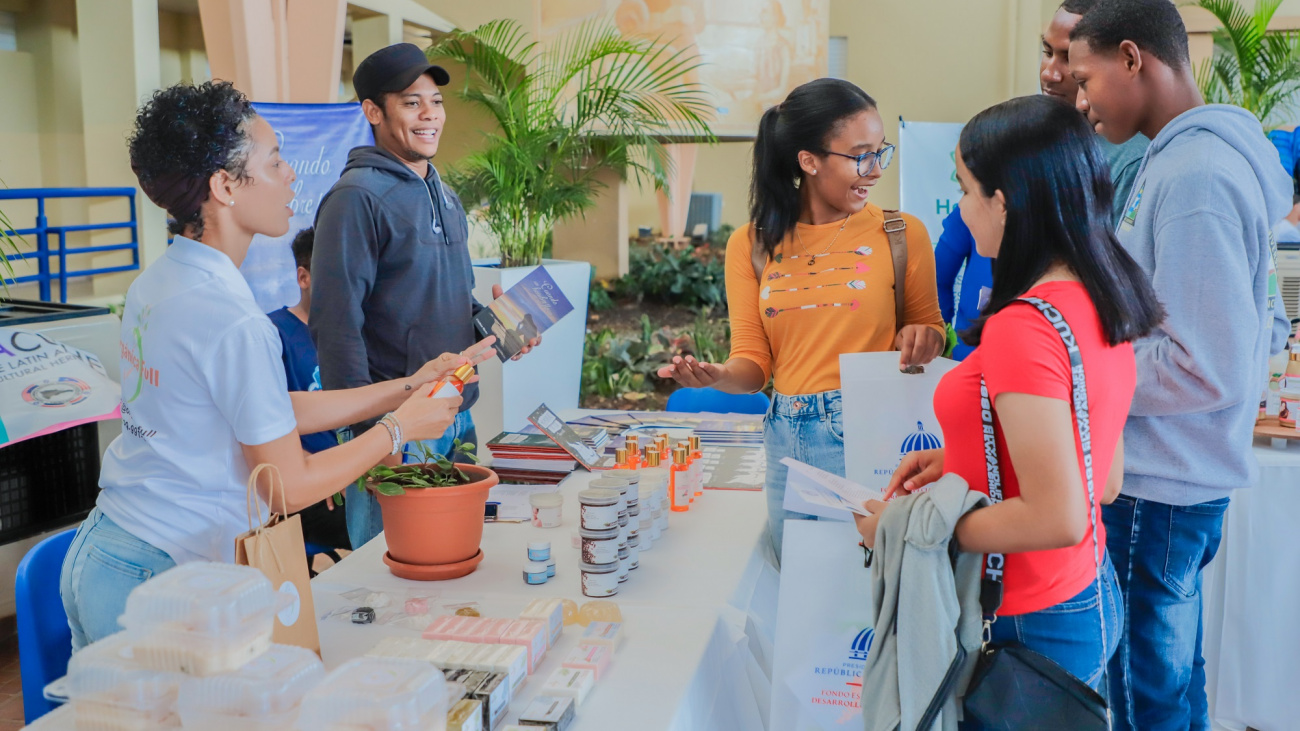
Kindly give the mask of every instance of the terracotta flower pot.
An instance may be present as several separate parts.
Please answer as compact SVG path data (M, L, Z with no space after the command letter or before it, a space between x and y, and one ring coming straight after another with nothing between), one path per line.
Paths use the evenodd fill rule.
M490 488L499 482L498 476L485 466L457 464L475 482L463 486L428 488L408 488L403 496L378 495L389 554L397 562L419 566L429 566L464 562L478 554L483 531L485 506Z

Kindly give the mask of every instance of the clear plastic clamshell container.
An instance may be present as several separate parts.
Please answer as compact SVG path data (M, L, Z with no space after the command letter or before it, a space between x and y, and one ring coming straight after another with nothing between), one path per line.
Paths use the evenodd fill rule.
M276 608L276 595L269 580L257 569L229 564L195 562L185 564L163 573L132 591L127 600L125 612L120 621L132 638L137 659L155 669L205 676L236 670L269 649Z
M135 658L130 637L125 633L118 633L86 647L71 657L68 668L68 693L79 731L139 731L181 727L176 710L178 687L184 676L147 667Z
M296 728L302 731L446 731L447 705L444 674L428 662L408 659L360 657L340 665L304 698Z
M186 731L228 731L235 728L244 731L280 731L291 728L297 716L303 697L325 678L324 665L314 652L300 647L273 644L271 649L234 672L205 678L188 678L181 684L178 702L179 715Z

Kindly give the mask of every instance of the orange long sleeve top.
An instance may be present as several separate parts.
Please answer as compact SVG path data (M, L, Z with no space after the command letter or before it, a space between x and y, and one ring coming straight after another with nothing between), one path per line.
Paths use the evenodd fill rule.
M751 225L742 226L729 239L726 254L726 284L732 331L731 358L745 358L760 366L766 378L775 375L775 390L788 396L840 389L840 353L887 351L894 348L896 325L893 264L882 209L870 204L851 218L837 240L842 221L819 225L800 224L780 245L763 270L762 281L756 280L751 257ZM945 330L938 303L934 253L923 223L905 213L908 262L906 270L904 324L928 325L943 334Z

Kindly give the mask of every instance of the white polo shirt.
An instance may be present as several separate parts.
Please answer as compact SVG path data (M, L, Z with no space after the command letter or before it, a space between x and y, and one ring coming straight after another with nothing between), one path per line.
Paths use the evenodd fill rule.
M122 433L105 452L97 504L105 515L131 534L168 553L178 564L198 560L233 562L235 537L248 529L246 484L250 471L239 445L261 445L291 433L296 425L281 359L281 344L275 327L257 305L245 280L227 254L179 235L163 256L144 270L128 290L121 333Z

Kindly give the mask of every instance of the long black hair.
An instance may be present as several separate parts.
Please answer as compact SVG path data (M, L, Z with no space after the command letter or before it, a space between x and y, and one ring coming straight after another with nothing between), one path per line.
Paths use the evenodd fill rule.
M798 162L798 153L805 150L821 155L826 154L825 142L845 119L876 107L875 100L855 84L838 79L822 78L797 86L780 105L769 108L762 116L754 145L753 168L750 190L750 220L758 243L772 256L776 248L796 225L801 211L800 187L804 174Z
M963 129L958 146L963 161L987 197L1001 189L1006 199L1006 224L998 256L994 263L992 295L983 316L962 337L968 344L977 345L986 319L1014 302L1055 264L1064 264L1081 280L1098 312L1107 342L1112 346L1132 341L1151 332L1165 315L1146 274L1119 244L1111 225L1113 189L1108 166L1087 119L1070 105L1045 94L1013 99L990 108L975 116Z

